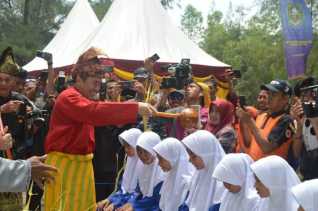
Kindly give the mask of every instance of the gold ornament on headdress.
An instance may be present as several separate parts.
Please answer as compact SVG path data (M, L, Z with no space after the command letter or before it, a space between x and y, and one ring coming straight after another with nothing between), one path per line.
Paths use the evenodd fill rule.
M0 73L3 73L8 74L13 76L17 76L20 71L20 68L15 61L12 48L10 47L8 47L2 52L0 60Z

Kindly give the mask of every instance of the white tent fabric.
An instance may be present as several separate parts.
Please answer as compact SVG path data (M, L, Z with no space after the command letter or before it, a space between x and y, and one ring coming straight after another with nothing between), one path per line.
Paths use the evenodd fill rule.
M87 38L99 25L99 21L96 15L87 0L77 0L77 1L61 26L61 27L55 36L47 46L42 51L53 53L53 67L56 68L65 66L73 64L77 60L78 56L82 52L76 52L80 49L78 48ZM25 69L28 71L33 71L38 70L47 69L47 63L43 59L39 58L34 58L32 61L23 67Z
M146 58L156 53L161 57L160 62L178 63L183 58L191 58L191 64L218 67L228 67L230 66L221 62L209 55L201 49L193 42L176 26L172 22L168 13L162 6L159 0L114 0L109 10L103 19L100 25L92 35L82 44L80 52L84 52L87 48L94 47L101 48L110 58L115 59L142 61Z

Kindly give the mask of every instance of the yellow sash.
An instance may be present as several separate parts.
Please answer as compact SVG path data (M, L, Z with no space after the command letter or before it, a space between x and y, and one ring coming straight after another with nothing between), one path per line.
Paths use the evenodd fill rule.
M48 164L54 166L58 169L58 173L53 184L45 184L45 202L44 206L46 211L95 211L96 209L95 189L93 168L92 163L93 154L83 155L76 155L68 154L57 152L52 152L48 154L46 162Z

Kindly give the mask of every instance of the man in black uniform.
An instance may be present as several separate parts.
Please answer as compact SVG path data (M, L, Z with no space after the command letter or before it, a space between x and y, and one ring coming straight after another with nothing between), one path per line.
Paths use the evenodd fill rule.
M0 108L1 118L4 126L7 126L14 140L13 147L10 151L7 151L1 154L3 157L7 157L11 159L25 159L31 155L31 147L32 143L28 143L26 137L27 132L26 121L27 112L26 111L26 106L32 107L26 97L19 93L13 91L15 88L16 82L15 77L19 76L21 69L15 62L13 54L12 48L8 47L2 54L0 60ZM22 210L22 193L1 193L0 199L0 210Z
M13 151L13 159L25 159L29 155L28 148L30 147L26 141L26 119L27 115L26 108L28 106L32 108L33 106L31 102L23 95L19 93L13 91L15 87L16 83L15 77L17 77L20 73L21 68L15 63L12 50L9 46L3 53L0 60L0 109L2 121L4 126L8 126L10 132L15 140L12 151Z

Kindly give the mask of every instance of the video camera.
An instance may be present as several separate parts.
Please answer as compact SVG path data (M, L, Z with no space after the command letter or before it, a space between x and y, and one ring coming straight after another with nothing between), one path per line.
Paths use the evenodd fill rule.
M46 110L37 110L33 111L27 114L27 119L29 119L31 123L32 123L38 127L42 127L45 123L46 122L49 120L49 112Z
M180 63L178 64L169 64L168 66L162 67L162 69L168 72L171 76L169 77L163 78L160 88L163 89L174 88L179 89L183 89L188 79L191 79L192 75L192 68L190 64L190 59L182 59Z
M318 85L311 85L313 86L308 86L300 89L301 92L306 92L310 91L313 98L313 100L309 101L303 102L303 107L304 115L308 118L313 118L318 117Z

